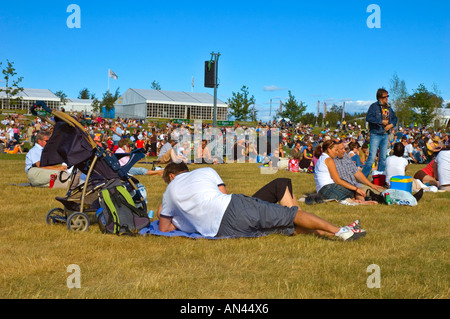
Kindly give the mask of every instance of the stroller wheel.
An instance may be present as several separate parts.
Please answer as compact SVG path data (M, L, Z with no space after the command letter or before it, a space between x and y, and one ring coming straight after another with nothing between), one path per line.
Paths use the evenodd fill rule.
M51 225L60 224L64 224L68 221L67 220L64 210L61 208L53 208L47 213L46 220L47 224Z
M89 219L87 215L83 213L78 212L73 214L68 218L67 222L67 226L70 231L86 231L89 227Z

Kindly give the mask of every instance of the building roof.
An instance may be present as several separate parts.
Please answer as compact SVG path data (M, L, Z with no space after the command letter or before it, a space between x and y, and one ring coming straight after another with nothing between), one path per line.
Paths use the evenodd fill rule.
M23 99L30 100L43 100L60 101L60 98L54 94L54 93L47 89L38 89L24 88L24 90L23 91L18 93L17 96L21 96ZM0 98L6 98L6 94L4 91L0 91ZM3 87L0 89L4 90L7 88Z
M67 101L67 103L80 104L86 104L91 105L93 103L93 99L82 99L72 98L68 98Z
M145 99L147 103L154 102L167 102L171 103L176 102L182 104L214 104L214 97L208 93L187 92L173 91L168 91L149 89L131 89L131 90ZM217 100L217 105L226 106L224 102L218 99Z
M441 116L448 118L450 118L450 108L443 108L439 110L438 114Z

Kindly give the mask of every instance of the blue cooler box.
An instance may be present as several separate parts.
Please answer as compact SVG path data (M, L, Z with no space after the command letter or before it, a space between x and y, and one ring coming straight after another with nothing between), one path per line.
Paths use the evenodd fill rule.
M412 193L412 188L413 178L410 176L392 176L390 180L390 188L393 189L401 190L406 191L410 193Z

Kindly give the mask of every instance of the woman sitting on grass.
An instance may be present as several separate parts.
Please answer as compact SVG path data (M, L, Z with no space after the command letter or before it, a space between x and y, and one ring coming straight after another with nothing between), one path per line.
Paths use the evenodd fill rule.
M334 159L337 155L337 146L342 142L340 141L328 140L323 143L322 148L323 152L319 159L315 168L314 175L317 193L322 200L335 200L342 201L348 198L353 199L359 202L364 202L365 193L364 190L353 185L340 178L335 165Z
M313 153L312 144L310 143L308 143L306 148L304 148L302 154L303 156L299 163L300 170L301 169L309 169L311 166L311 170L312 172L313 158Z

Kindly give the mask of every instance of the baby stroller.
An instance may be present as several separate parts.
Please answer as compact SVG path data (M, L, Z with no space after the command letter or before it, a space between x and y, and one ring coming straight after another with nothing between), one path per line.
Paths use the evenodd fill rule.
M41 160L41 167L66 163L72 170L65 197L55 197L65 208L56 207L47 212L46 221L49 225L58 224L66 224L68 229L72 231L86 231L91 223L96 223L95 213L100 208L98 192L109 182L113 180L119 180L132 196L136 206L146 213L146 194L145 187L137 179L127 174L131 167L145 156L145 151L141 148L128 153L110 155L102 147L98 145L75 118L63 112L52 110L42 101L38 101L31 108L31 113L35 116L41 117L53 125L53 132L42 153ZM131 157L125 166L120 166L119 159L124 156ZM43 111L36 111L36 107L42 107Z

